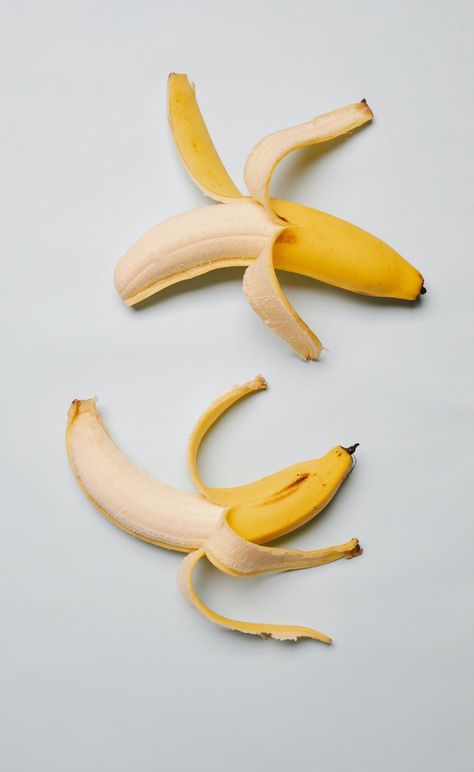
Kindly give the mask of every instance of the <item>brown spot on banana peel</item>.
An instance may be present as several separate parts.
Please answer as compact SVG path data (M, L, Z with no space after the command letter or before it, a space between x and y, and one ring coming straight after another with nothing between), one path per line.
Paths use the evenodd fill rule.
M306 481L310 475L309 473L304 473L299 475L295 480L280 490L267 499L265 503L269 503L277 501L293 493L297 487Z

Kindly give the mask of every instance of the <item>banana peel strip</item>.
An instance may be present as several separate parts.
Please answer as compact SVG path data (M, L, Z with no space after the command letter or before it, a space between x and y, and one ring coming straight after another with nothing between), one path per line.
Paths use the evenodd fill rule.
M275 639L285 641L295 641L299 638L311 638L328 644L332 643L332 639L323 633L307 627L247 622L229 618L215 612L205 605L196 592L193 582L193 575L196 565L205 555L204 549L200 549L191 553L182 561L178 575L178 586L185 597L201 614L214 623L225 628L243 633L257 635L263 637L270 636Z
M202 192L215 200L224 202L243 196L233 182L222 162L212 141L195 96L195 85L189 82L187 75L183 74L171 73L168 80L168 111L169 123L176 146L182 162L194 182Z
M272 221L260 205L249 198L240 198L226 204L205 206L171 217L146 231L121 258L115 269L115 282L117 290L127 305L134 305L169 286L213 270L235 266L248 266L260 253L268 241L283 231L282 225Z
M259 256L245 271L243 282L244 293L251 307L269 328L288 344L304 361L318 360L322 349L322 343L297 313L284 294L278 281L273 264L273 251L276 238L267 244Z
M273 133L260 140L251 151L245 164L244 177L247 188L251 196L265 207L271 216L276 216L273 212L269 197L269 187L274 170L283 158L296 149L332 140L356 129L372 120L373 114L365 101L361 101L329 112L302 124Z
M243 384L235 386L216 399L199 419L195 425L189 439L187 451L187 461L189 474L194 485L208 500L220 505L241 504L248 500L247 495L258 482L230 489L213 488L206 485L202 480L197 467L197 457L202 441L209 430L229 408L233 406L237 401L254 392L267 389L267 383L262 375L258 375L252 380ZM250 493L250 499L254 501L258 493Z
M224 514L220 527L211 536L202 548L188 555L181 564L178 576L178 584L185 598L202 614L216 624L248 634L267 635L280 640L296 640L302 637L312 638L329 644L333 640L323 633L307 627L245 622L228 618L216 613L206 606L196 593L193 582L194 569L199 560L205 556L219 570L232 576L241 578L274 572L296 570L327 564L343 558L348 559L360 555L362 551L356 538L348 542L334 547L311 551L302 551L256 545L240 537L229 525Z

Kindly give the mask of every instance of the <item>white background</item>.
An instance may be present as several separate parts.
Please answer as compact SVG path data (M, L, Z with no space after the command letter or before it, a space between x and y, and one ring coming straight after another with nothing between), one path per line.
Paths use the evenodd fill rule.
M10 2L3 0L0 29L1 108L2 412L2 518L1 748L4 772L290 769L466 771L472 769L472 587L472 353L473 349L472 146L472 15L469 2L210 2ZM318 363L304 364L248 309L241 288L241 270L223 271L166 291L137 311L124 307L111 280L117 259L149 225L207 202L182 170L167 127L165 96L167 73L186 71L197 84L201 106L219 151L239 186L247 151L265 134L365 96L375 113L375 123L347 140L322 149L299 152L281 164L272 192L341 216L382 237L422 270L429 293L415 305L364 298L283 274L282 283L295 307L330 349ZM212 608L243 619L312 625L335 637L332 648L308 640L294 645L221 631L198 615L179 595L175 579L181 556L134 540L100 517L80 492L63 451L66 412L71 399L97 395L111 434L132 459L164 481L191 490L184 459L187 436L196 418L221 391L260 372L268 378L272 389L246 401L221 422L202 449L201 470L211 484L242 484L305 458L318 457L336 444L360 441L357 468L324 515L284 543L309 549L359 537L366 550L361 558L316 569L239 582L205 567L199 573L199 590Z

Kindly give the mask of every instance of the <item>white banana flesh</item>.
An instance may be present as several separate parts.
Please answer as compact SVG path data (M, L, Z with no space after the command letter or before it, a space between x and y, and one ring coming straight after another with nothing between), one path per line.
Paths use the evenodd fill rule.
M172 217L147 231L127 252L118 263L115 273L116 288L126 303L132 306L167 286L214 269L232 266L247 266L283 228L270 219L262 207L249 199L241 199L224 205L208 206Z
M98 414L95 399L74 401L69 412L67 435L67 448L71 465L78 481L86 494L104 515L124 530L142 539L167 548L187 552L201 546L215 529L224 510L198 494L179 490L156 480L128 460L110 438Z

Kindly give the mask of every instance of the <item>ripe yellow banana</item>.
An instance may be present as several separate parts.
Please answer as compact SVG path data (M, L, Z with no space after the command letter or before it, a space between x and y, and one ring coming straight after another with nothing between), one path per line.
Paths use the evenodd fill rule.
M169 79L168 94L169 123L181 158L191 177L205 194L222 203L197 209L171 218L151 229L138 240L119 261L115 274L116 287L126 303L131 306L168 286L218 268L233 266L248 266L244 279L244 291L251 305L269 327L281 337L304 359L318 359L322 347L320 341L305 324L282 293L274 269L298 273L356 293L414 301L424 290L422 275L389 246L376 237L334 216L289 202L269 198L269 186L274 169L287 154L300 147L330 140L356 129L373 119L372 112L364 100L333 111L303 124L277 132L263 139L253 148L246 162L244 176L251 198L243 197L231 179L216 151L196 101L194 86L190 84L186 75L171 74Z
M73 401L68 414L66 442L69 459L75 475L84 492L100 512L119 527L138 538L169 549L190 553L180 566L179 584L187 598L207 617L218 624L247 633L269 634L276 638L291 639L304 636L330 642L328 637L312 629L241 622L217 615L203 604L193 588L192 577L195 564L204 556L220 570L237 577L253 576L268 572L292 570L321 565L343 558L351 558L361 553L357 538L338 546L308 552L262 546L266 542L296 529L320 512L332 498L351 470L355 446L348 448L337 446L322 458L300 463L255 482L233 488L210 488L201 481L197 468L197 456L200 444L207 431L238 399L266 387L264 379L260 375L252 381L232 389L215 401L199 420L191 436L188 448L188 466L199 493L181 491L157 481L131 463L111 440L98 413L95 399Z

